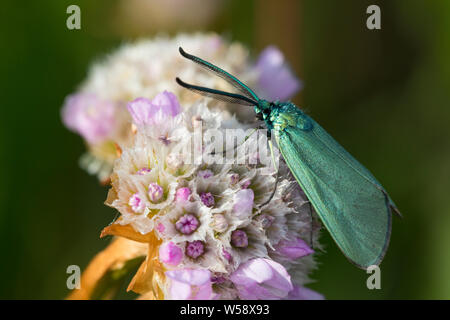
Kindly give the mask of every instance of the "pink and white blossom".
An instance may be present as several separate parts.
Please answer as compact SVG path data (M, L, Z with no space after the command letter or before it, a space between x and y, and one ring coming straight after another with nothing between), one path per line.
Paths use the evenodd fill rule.
M205 300L212 299L214 296L212 288L211 277L210 271L202 269L180 269L178 270L167 271L165 274L170 281L170 298L173 300Z

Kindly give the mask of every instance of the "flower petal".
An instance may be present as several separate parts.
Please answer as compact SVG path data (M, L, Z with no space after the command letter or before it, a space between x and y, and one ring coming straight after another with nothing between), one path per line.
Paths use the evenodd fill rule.
M269 46L261 53L256 65L256 68L259 73L259 78L258 82L259 86L263 92L261 97L271 101L280 100L286 100L293 96L298 91L302 88L301 80L297 79L287 64L281 51L277 48L273 46Z
M176 96L172 93L167 91L163 91L163 92L158 94L152 101L152 103L153 107L157 110L162 110L163 114L170 115L173 117L177 115L181 112L181 107Z
M278 299L285 298L293 288L293 286L289 275L283 266L280 264L268 259L258 258L247 261L240 265L238 269L232 274L230 278L238 290L241 299Z
M127 108L129 112L132 117L133 123L137 125L143 125L148 124L157 110L153 108L151 101L143 97L139 97L132 101L127 104Z
M151 232L144 235L137 231L130 225L121 225L117 223L113 223L103 229L100 235L100 239L108 235L112 235L117 236L124 237L131 240L139 242L147 243L153 240L155 236Z
M245 189L238 191L235 195L234 202L233 211L238 217L243 218L250 216L252 214L254 199L254 193L252 189Z
M306 242L299 238L297 238L293 240L281 240L275 247L275 251L280 254L290 259L295 259L315 253L306 243Z

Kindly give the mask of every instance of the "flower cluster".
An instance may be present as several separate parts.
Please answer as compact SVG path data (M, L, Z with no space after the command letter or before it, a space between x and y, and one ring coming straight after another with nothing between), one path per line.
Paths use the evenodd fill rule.
M92 66L86 79L77 92L67 97L62 112L63 121L68 128L82 136L88 147L88 151L81 159L81 166L91 174L96 174L101 181L108 182L113 163L117 156L117 146L129 146L132 141L132 132L130 115L126 109L127 102L139 97L151 99L161 92L168 90L177 96L182 105L190 105L201 97L179 87L174 80L177 76L202 85L224 90L230 90L229 85L222 79L203 72L194 64L182 58L178 52L178 47L183 46L187 51L219 65L253 87L261 97L270 100L284 100L289 98L301 88L301 84L287 66L282 53L274 47L270 47L263 51L255 63L251 62L247 49L239 43L230 43L216 34L197 34L193 35L180 35L174 38L161 37L126 45ZM237 114L238 118L248 120L254 117L253 110L227 105L225 109Z
M280 161L278 182L275 177L273 165L261 161L246 163L241 161L212 163L203 161L210 153L208 131L224 132L229 129L247 129L248 114L254 116L252 108L233 109L230 105L201 97L179 87L174 80L176 76L209 87L230 91L229 85L221 79L203 73L193 64L179 57L178 47L182 45L187 51L217 64L249 84L263 98L270 100L286 100L302 87L288 67L280 51L273 47L265 49L254 64L250 60L247 50L237 42L230 44L217 35L180 35L174 39L160 38L125 46L103 61L94 65L87 79L76 94L68 96L62 111L63 121L68 128L82 136L90 151L81 159L85 170L112 184L105 203L120 212L120 217L102 231L102 236L113 235L116 239L92 264L101 263L103 268L89 267L82 280L101 278L97 270L122 268L135 258L146 257L127 289L140 294L143 299L321 299L321 295L305 287L309 280L308 274L315 267L314 250L320 248L318 241L319 229L313 210L284 162ZM242 144L236 148L238 156L260 160L261 154L248 152ZM78 297L89 298L95 285L83 285ZM247 143L257 144L253 135Z
M129 147L123 148L121 156L115 163L112 176L112 186L106 203L121 212L120 218L104 230L103 234L110 234L144 242L150 237L152 249L144 264L152 263L144 268L153 274L138 277L139 281L149 282L152 286L139 285L151 291L154 298L177 299L307 299L322 297L303 286L308 280L307 274L314 266L312 247L317 248L318 228L314 227L311 208L284 164L280 163L281 177L276 187L273 169L264 165L206 164L193 158L192 142L199 129L202 141L201 156L207 149L206 129L224 130L243 125L234 119L225 120L222 110L211 111L203 100L195 102L189 107L181 108L175 94L165 91L151 100L140 98L134 100L127 105L137 131ZM275 193L272 199L266 203L275 187ZM149 294L143 289L140 294Z

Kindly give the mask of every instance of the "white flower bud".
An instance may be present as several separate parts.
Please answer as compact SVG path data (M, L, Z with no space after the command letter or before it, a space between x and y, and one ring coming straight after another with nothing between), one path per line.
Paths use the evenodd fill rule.
M221 214L215 214L213 215L213 219L212 226L213 230L220 233L226 231L226 230L228 227L228 223L225 217Z

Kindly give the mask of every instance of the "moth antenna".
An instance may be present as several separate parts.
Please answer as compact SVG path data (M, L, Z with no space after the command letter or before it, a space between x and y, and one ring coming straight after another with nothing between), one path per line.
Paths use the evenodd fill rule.
M182 56L198 64L206 70L211 72L220 77L226 81L231 85L237 89L245 96L249 99L259 101L258 96L247 86L235 77L229 73L222 69L200 58L185 52L180 46L179 51Z

